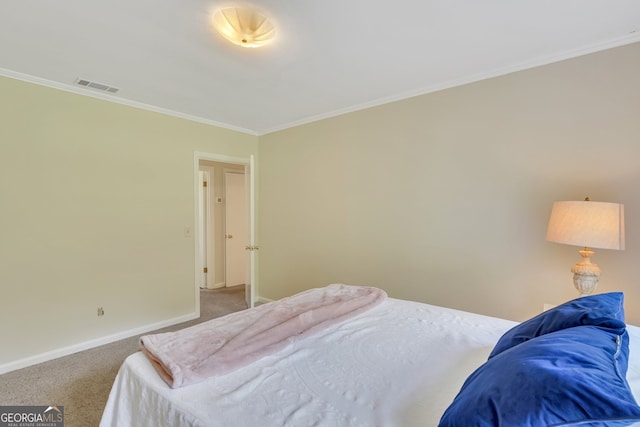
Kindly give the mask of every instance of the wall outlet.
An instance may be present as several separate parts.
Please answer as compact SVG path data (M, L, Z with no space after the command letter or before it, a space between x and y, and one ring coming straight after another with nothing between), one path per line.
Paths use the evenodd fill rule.
M192 237L193 233L193 230L191 226L185 226L184 229L184 236L185 238L189 238Z
M98 307L97 312L97 316L99 316L99 317L104 315L104 311L103 307Z

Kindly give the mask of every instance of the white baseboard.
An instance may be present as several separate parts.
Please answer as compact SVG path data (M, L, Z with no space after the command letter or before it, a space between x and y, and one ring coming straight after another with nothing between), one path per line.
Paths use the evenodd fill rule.
M261 303L262 304L267 303L275 301L274 300L266 298L259 296L255 299L256 304L257 303Z
M197 314L193 313L164 321L129 330L69 346L39 354L0 365L0 374L2 374L51 360L96 347L141 334L198 318Z
M221 283L217 283L211 286L208 286L207 289L217 289L222 288L226 286L226 283L224 282L219 282Z

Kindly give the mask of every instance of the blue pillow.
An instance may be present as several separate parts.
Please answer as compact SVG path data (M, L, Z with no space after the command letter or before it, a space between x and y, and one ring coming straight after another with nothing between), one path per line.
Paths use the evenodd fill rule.
M624 310L623 306L624 296L622 292L613 292L586 296L564 303L540 314L516 326L505 333L499 340L489 356L491 358L508 349L538 336L568 328L584 325L604 326L610 328L624 328Z
M460 391L440 420L440 427L459 427L482 426L520 427L559 426L591 422L593 426L604 426L614 422L627 425L633 421L640 421L640 407L636 402L625 378L628 362L628 335L625 329L620 333L611 329L594 326L579 326L546 334L523 343L501 353L490 359L467 378Z
M591 421L584 421L576 423L565 423L553 426L554 427L640 427L640 421L637 419L631 418L633 419L619 419L613 420Z

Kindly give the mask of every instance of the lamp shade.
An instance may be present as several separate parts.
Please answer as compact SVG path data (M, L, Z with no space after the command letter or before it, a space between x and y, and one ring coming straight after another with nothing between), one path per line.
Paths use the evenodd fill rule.
M583 247L620 250L625 249L624 205L616 203L611 203L587 201L558 201L553 204L548 226L546 237L548 241Z

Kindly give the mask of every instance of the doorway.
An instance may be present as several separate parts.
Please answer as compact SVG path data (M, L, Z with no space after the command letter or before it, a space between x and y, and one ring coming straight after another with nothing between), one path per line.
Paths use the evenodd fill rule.
M195 153L194 169L196 178L195 183L196 223L194 236L196 241L196 307L199 307L199 289L212 289L244 285L245 297L248 306L252 308L254 299L254 288L255 254L253 248L257 248L254 243L254 200L253 159L238 159L203 153Z

